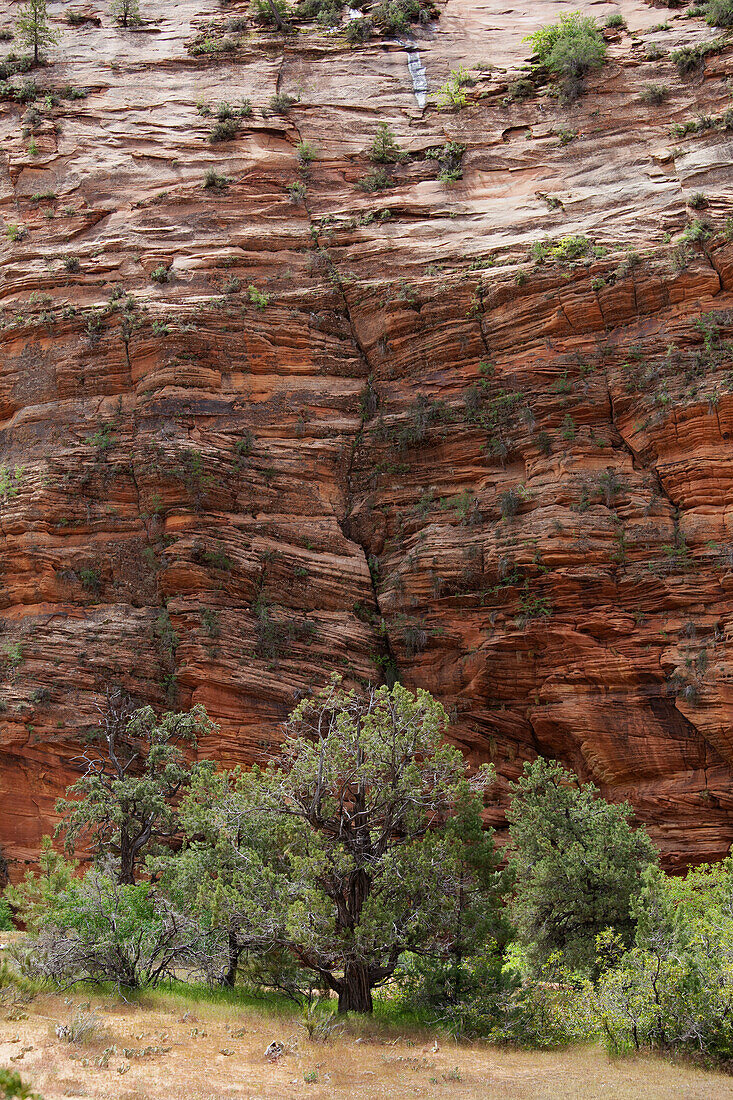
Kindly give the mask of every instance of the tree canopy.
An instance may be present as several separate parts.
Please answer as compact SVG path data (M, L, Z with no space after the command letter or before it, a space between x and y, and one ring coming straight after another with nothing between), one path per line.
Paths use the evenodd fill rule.
M187 763L183 749L195 750L199 738L215 729L202 706L196 706L188 713L165 713L159 719L150 706L135 710L119 693L107 699L99 728L93 732L91 745L79 760L85 773L66 792L74 797L60 800L56 810L65 816L55 832L64 834L66 850L73 853L81 842L98 856L115 857L119 882L134 884L139 865L145 857L176 836L179 830L177 800L203 765Z
M569 964L588 968L594 966L597 934L612 927L627 945L633 935L632 900L640 892L642 871L657 862L657 855L645 831L631 827L632 808L627 804L611 804L599 797L597 788L591 783L581 784L577 777L559 764L539 759L525 766L523 774L513 788L513 796L508 812L516 882L515 918L519 933L534 963L544 963L552 952L561 951Z
M227 774L202 773L191 786L182 811L192 836L201 838L176 860L172 878L199 876L198 902L212 919L218 913L243 949L284 950L338 995L339 1011L372 1011L372 990L392 976L402 952L446 954L456 941L456 908L481 890L490 895L494 887L471 869L459 830L446 827L459 806L481 805L482 793L492 777L489 768L470 779L461 753L443 740L448 721L443 707L422 689L414 695L400 685L370 690L364 698L334 680L323 692L301 702L290 717L280 755L270 766ZM215 856L205 837L217 836Z
M58 35L50 26L46 0L27 0L26 4L20 9L16 18L16 28L19 38L24 44L33 49L34 61L38 64L40 57L40 51L45 47L53 44L57 41Z

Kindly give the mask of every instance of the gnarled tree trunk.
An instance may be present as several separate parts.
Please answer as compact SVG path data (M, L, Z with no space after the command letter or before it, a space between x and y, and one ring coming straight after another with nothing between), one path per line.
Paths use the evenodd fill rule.
M344 977L339 986L338 995L338 1013L342 1014L350 1011L371 1014L373 1010L373 1004L369 970L368 965L362 962L354 961L347 963L344 972Z

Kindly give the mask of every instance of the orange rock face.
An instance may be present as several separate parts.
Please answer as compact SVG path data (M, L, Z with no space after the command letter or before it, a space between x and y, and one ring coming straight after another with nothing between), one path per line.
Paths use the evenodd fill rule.
M160 708L205 704L221 733L201 750L230 764L267 755L296 699L338 670L357 684L392 675L436 693L452 714L452 736L474 762L492 759L500 776L489 818L500 827L506 785L537 752L561 758L615 799L630 799L671 867L722 856L733 842L733 447L733 184L730 100L733 48L726 40L682 78L669 52L716 37L700 18L622 0L627 29L610 34L608 63L587 79L585 95L565 105L546 80L522 97L523 36L558 17L556 3L505 5L449 0L439 18L403 42L376 39L351 49L341 35L306 24L285 39L258 27L229 32L245 6L142 1L146 23L134 32L115 28L104 5L86 5L87 24L65 28L45 67L12 77L2 92L0 326L0 842L16 875L34 858L108 683ZM380 122L388 122L407 157L379 168L366 155ZM471 72L462 110L440 109L435 92L460 65ZM224 141L209 141L221 103L236 113ZM377 168L390 186L371 192L358 187ZM15 6L1 3L0 24L9 23ZM422 65L430 99L420 96Z

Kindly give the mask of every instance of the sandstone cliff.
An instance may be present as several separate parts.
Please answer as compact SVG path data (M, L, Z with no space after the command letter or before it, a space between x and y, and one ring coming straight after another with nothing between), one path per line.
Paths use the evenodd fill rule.
M558 17L558 4L450 0L408 40L374 38L351 48L340 34L305 22L285 37L251 22L246 5L142 0L143 27L120 30L102 4L71 5L88 19L66 27L67 4L50 4L61 35L45 66L0 85L1 211L6 230L0 249L0 842L18 874L54 821L53 803L74 775L73 759L110 681L158 707L204 703L222 733L202 750L229 763L268 752L293 701L336 670L363 682L394 674L436 693L452 713L454 738L475 761L494 759L501 778L490 819L500 825L504 786L537 751L560 756L614 798L629 797L671 866L724 854L733 840L733 448L733 116L730 112L733 43L723 38L682 76L669 53L721 37L684 9L629 2L579 5L600 20L620 11L627 27L608 32L609 58L577 100L564 105L549 82L526 87L527 34ZM384 190L360 190L376 170L365 153L385 121L408 156L381 168ZM461 66L470 73L462 110L437 109L434 93ZM16 6L2 2L0 25L11 25Z

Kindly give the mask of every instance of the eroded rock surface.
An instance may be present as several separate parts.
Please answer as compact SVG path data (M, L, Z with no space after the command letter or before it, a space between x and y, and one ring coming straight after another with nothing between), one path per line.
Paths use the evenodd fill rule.
M48 65L10 81L35 80L41 96L0 100L0 208L7 232L0 250L0 653L0 841L16 874L34 857L108 682L160 707L204 703L222 734L201 750L231 763L268 754L298 694L319 687L333 670L362 683L392 674L433 691L452 712L454 738L476 762L493 759L501 778L489 817L500 825L506 784L536 752L560 756L614 799L629 797L671 866L723 855L733 840L733 510L733 291L731 43L681 78L669 51L717 37L701 19L644 3L580 4L601 20L620 10L628 30L609 34L609 59L576 102L563 106L548 83L515 99L529 49L522 37L558 16L557 4L450 0L414 38L349 48L340 35L309 26L284 39L250 24L233 51L201 53L196 44L219 41L247 5L142 0L145 26L133 32L114 27L105 5L79 5L93 19L74 29L60 22L69 5L50 4L62 34ZM356 185L373 170L366 153L380 122L388 122L409 158L387 169L395 186L369 194ZM475 77L461 111L438 110L435 92L461 64ZM209 142L220 102L238 108L244 98L253 104L231 141ZM435 148L463 144L462 179L441 182ZM419 62L432 97L423 109L412 85ZM276 92L298 99L281 117L267 110ZM317 152L304 169L297 155L303 141ZM11 22L15 5L0 3L0 25ZM580 256L558 240L585 237ZM660 102L649 102L652 83L669 89Z

